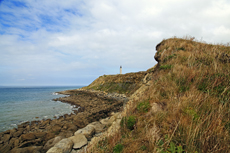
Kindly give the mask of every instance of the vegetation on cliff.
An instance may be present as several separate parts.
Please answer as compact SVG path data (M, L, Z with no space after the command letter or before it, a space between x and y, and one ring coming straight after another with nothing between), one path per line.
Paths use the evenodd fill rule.
M129 93L130 99L128 106L124 111L124 115L121 121L121 129L112 136L108 136L98 142L96 152L103 152L178 152L176 153L185 152L230 152L230 88L230 47L225 45L213 45L195 41L189 38L185 39L172 38L163 41L156 46L157 53L155 55L155 59L159 62L155 67L145 72L136 83L138 86L129 92L129 88L124 88L121 93ZM87 88L106 90L108 84L106 75L96 80L101 83L94 83ZM107 91L117 91L113 88L117 86L124 80L111 80L109 83L112 84Z

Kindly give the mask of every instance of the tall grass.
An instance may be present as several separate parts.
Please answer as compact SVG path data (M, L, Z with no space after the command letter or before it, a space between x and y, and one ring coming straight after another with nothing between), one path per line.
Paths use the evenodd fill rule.
M120 135L119 139L107 144L107 148L112 148L118 144L123 145L122 152L172 152L173 149L176 152L200 152L206 153L217 152L230 152L230 74L230 46L207 44L203 42L194 41L194 38L188 37L184 39L173 38L162 41L158 48L156 55L159 61L158 66L154 67L155 70L147 72L153 76L149 82L149 86L141 94L131 95L137 99L130 102L131 106L124 117L135 116L136 122L134 128L128 128L124 125L116 135ZM154 104L157 104L161 108L161 111L153 111ZM148 110L142 106L144 101L148 101ZM145 111L140 111L142 109Z

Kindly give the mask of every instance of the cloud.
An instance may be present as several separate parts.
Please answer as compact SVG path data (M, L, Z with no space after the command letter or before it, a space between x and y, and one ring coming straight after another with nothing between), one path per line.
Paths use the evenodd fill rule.
M154 0L145 0L141 1L133 0L96 0L80 1L72 0L65 1L43 0L39 1L31 0L19 0L17 1L1 1L0 6L0 56L1 54L0 67L1 72L0 79L0 84L22 84L17 78L24 78L23 84L66 84L88 84L100 75L107 74L114 74L119 73L119 66L122 65L124 73L145 70L156 64L156 62L153 58L155 53L155 47L161 40L175 36L180 37L190 35L199 40L201 39L213 43L229 43L230 22L228 19L230 15L230 3L226 0L214 1L216 0L205 0L201 1L195 0L164 0L160 1Z

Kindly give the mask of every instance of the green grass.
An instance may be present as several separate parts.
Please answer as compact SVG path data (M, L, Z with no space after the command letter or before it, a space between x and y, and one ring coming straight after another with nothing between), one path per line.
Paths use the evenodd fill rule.
M165 70L173 68L172 67L172 65L161 65L160 68L160 70Z

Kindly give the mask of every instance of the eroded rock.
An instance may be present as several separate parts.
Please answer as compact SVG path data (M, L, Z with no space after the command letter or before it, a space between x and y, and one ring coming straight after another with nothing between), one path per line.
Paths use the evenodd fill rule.
M70 139L74 144L73 148L75 149L79 149L86 145L88 143L86 137L82 134L76 134L76 135L69 138L67 139Z

